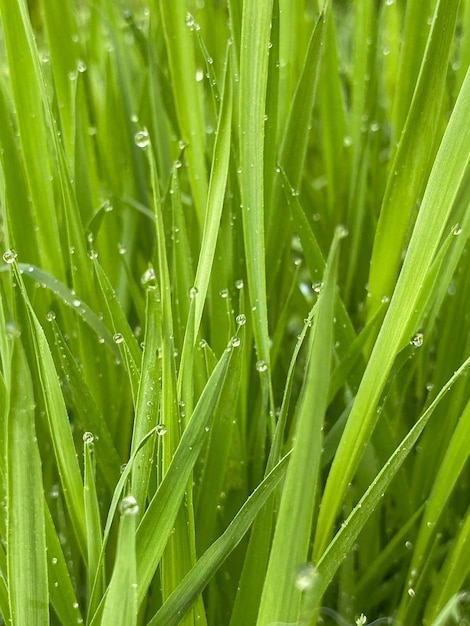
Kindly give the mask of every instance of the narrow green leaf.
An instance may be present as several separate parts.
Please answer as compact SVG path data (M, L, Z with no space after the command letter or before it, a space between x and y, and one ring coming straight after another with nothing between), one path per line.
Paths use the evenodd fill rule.
M379 416L375 410L397 352L409 340L416 329L410 328L410 323L416 315L416 307L420 299L423 285L422 277L428 272L438 248L450 212L463 179L467 172L470 158L470 73L468 73L450 120L433 167L400 276L361 384L329 474L322 500L315 540L315 558L319 558L327 546L340 504Z
M23 348L17 339L13 347L12 362L12 383L7 435L8 509L7 515L8 549L8 586L11 618L13 626L21 626L27 624L40 626L49 624L49 599L46 554L46 541L43 490L40 459L36 436L35 419L35 405L31 375Z

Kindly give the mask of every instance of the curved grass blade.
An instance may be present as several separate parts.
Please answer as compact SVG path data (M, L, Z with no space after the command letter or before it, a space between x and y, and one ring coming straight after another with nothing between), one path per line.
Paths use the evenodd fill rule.
M383 467L328 546L317 563L317 571L316 584L312 592L311 605L313 609L319 606L320 600L349 551L352 547L367 520L379 504L385 492L401 466L413 448L435 409L454 384L464 373L470 365L469 357L456 371L440 391L432 403L421 416Z
M368 363L349 418L329 474L322 500L315 540L315 559L319 558L328 544L336 516L343 497L377 421L378 416L375 410L393 363L396 354L410 338L415 329L410 326L420 312L415 310L418 305L425 306L426 300L423 296L423 278L431 268L434 257L438 250L447 220L463 180L467 174L470 155L470 71L465 81L451 117L432 170L401 273L378 337Z
M153 618L149 622L148 626L177 626L181 618L205 587L211 578L223 562L239 543L276 487L285 475L290 454L288 454L272 470L249 497L225 531L204 553L193 568Z

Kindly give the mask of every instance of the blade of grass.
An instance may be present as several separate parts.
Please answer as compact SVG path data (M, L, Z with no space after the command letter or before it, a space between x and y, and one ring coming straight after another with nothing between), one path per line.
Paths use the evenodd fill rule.
M315 559L319 558L328 544L340 503L377 421L376 406L397 352L410 337L415 329L410 328L410 322L416 314L415 307L420 299L423 281L436 253L449 215L462 181L467 172L470 158L470 73L468 73L460 93L433 167L400 276L377 340L370 358L330 472L322 499L315 541Z
M36 438L34 393L31 375L22 345L16 339L12 352L12 383L7 433L8 438L7 455L8 489L7 535L8 549L8 588L11 620L14 626L26 624L41 626L49 623L48 605L49 599L46 553L46 540L41 462Z
M196 564L154 617L149 622L148 626L177 626L181 618L204 588L217 570L230 553L239 543L255 519L257 515L273 491L285 475L289 455L286 455L263 480L246 501L224 533L205 551Z

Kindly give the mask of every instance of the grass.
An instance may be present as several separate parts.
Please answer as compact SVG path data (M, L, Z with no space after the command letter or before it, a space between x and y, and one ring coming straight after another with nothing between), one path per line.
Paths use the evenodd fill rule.
M470 423L469 385L470 83L470 2L466 0L391 0L350 3L338 0L304 3L277 0L77 2L0 0L0 238L4 263L0 269L0 498L0 616L15 626L52 624L102 626L383 624L440 626L470 624L468 470Z

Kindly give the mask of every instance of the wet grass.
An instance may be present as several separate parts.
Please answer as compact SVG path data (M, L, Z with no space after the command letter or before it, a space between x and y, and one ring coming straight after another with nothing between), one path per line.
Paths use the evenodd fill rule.
M288 0L121 3L0 0L2 23L0 46L0 235L4 263L0 270L0 492L0 614L15 626L51 624L261 626L279 624L466 624L470 618L468 593L470 517L468 508L469 366L470 98L470 2L453 0L292 3Z

